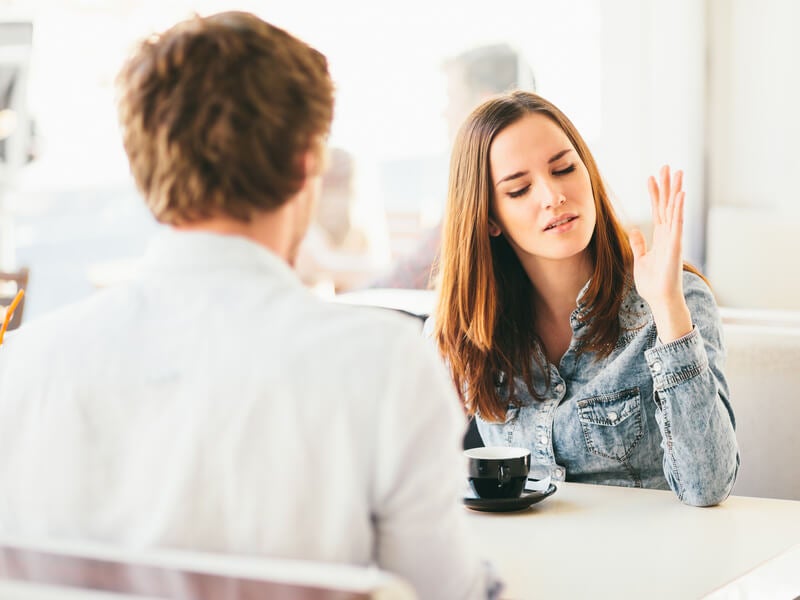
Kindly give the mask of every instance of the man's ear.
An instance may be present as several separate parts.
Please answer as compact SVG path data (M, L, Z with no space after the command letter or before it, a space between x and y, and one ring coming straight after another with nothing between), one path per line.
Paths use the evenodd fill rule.
M295 196L303 206L303 211L308 214L303 219L310 218L315 211L321 193L322 179L322 174L327 166L327 150L323 144L308 150L300 157L303 167L303 175L304 179L301 188Z
M326 139L321 136L317 136L311 139L309 146L302 154L298 156L298 166L301 166L303 177L309 179L321 176L328 167L329 155Z
M327 149L322 143L313 145L310 149L306 151L303 157L304 177L314 177L319 176L324 172L327 167L328 159Z
M502 231L498 225L490 217L489 222L489 235L492 237L497 237L501 235Z

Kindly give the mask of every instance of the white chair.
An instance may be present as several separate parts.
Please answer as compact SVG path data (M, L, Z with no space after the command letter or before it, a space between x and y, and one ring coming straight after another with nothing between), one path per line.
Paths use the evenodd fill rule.
M725 370L730 388L731 402L736 418L741 466L732 494L800 500L800 445L797 440L797 430L800 423L800 320L795 316L778 321L767 313L752 314L749 319L740 311L723 311L723 329L728 352Z
M353 305L388 309L396 311L418 319L422 324L435 308L436 292L432 290L400 289L377 288L351 291L338 294L330 300L334 302Z
M160 549L136 550L78 540L64 541L0 538L0 599L15 597L20 594L30 598L82 597L93 600L100 594L103 598L134 598L151 597L181 600L235 600L253 598L267 598L301 600L412 600L417 597L410 585L403 580L377 568L309 561L280 559L254 556L228 555Z

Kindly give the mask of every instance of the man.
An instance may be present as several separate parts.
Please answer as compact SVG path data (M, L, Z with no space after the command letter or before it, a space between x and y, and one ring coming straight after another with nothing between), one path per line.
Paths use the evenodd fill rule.
M279 29L242 12L189 20L142 44L120 73L120 112L124 143L135 179L156 219L169 227L151 244L137 280L34 322L9 338L0 350L0 532L88 538L139 547L159 546L363 564L375 563L408 579L423 598L482 598L493 585L472 553L458 501L465 475L458 448L463 421L447 375L414 326L399 316L324 303L306 291L290 268L310 219L324 161L324 143L332 118L332 85L323 55Z

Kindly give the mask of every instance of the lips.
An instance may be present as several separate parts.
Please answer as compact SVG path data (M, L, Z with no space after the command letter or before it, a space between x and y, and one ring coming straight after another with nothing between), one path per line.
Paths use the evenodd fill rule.
M573 221L578 218L576 214L565 214L554 218L550 221L544 229L546 231L553 229L559 226L564 225Z

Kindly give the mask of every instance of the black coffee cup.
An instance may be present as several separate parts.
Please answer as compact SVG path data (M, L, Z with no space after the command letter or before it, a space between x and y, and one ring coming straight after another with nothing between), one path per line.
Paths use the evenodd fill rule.
M472 488L479 498L490 499L520 497L525 487L531 464L531 454L528 449L516 447L502 447L497 446L467 449L464 453L468 460L468 478Z

